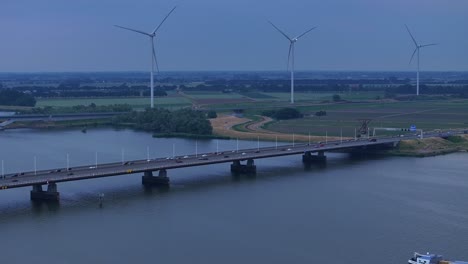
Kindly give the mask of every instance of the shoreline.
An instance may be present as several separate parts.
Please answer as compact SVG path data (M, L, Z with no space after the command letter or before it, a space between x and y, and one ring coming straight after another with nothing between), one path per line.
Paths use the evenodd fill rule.
M200 135L185 133L152 133L148 131L155 138L177 138L200 139L221 139L226 140L233 139L287 142L308 143L309 141L314 143L326 141L326 138L322 136L306 135L299 134L295 135L284 134L266 130L263 126L256 126L256 129L261 129L261 131L252 130L253 124L253 120L246 118L241 118L230 116L222 116L214 119L210 119L213 129L213 135ZM383 151L382 154L392 156L421 157L426 157L442 155L459 152L468 152L468 134L464 135L451 136L447 139L437 138L406 140L401 141L394 149ZM130 124L114 124L109 120L98 119L100 120L87 120L71 121L53 122L49 123L45 122L21 123L17 123L5 129L54 129L77 128L84 132L89 128L105 127L116 128L131 128L137 130ZM339 138L333 137L328 137L328 140L339 140ZM236 129L242 127L241 131Z

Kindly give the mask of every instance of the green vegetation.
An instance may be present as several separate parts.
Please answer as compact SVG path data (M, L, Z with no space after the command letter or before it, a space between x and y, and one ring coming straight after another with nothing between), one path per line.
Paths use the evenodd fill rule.
M243 97L243 96L237 93L224 93L220 91L184 91L184 93L194 99L239 99Z
M450 136L447 140L440 138L432 138L417 140L409 140L400 142L396 148L388 152L389 154L401 156L418 156L422 157L427 156L431 156L450 153L460 151L468 151L468 136Z
M254 99L276 99L278 98L269 95L265 93L257 92L253 92L247 91L249 92L239 92L240 95Z
M216 111L211 110L207 112L207 118L211 119L213 118L217 118L217 114Z
M256 115L248 115L244 117L252 120L245 123L238 124L232 127L234 129L232 130L243 132L249 132L249 131L246 127L254 123L256 123L262 120L262 119L260 116Z
M32 96L28 94L9 89L4 89L6 90L0 90L0 105L9 106L35 106L36 102L35 98Z
M102 105L98 106L92 103L88 106L82 105L78 105L70 107L52 107L48 106L44 107L38 107L19 111L23 114L51 114L72 113L93 113L116 112L129 112L133 109L128 105L124 104L122 105L118 104L114 105Z
M315 114L315 116L326 116L327 115L326 111L320 110L322 111L317 111Z
M153 132L156 133L182 133L198 135L212 135L212 128L210 123L207 119L205 113L188 109L182 109L171 112L171 111L164 109L147 109L143 112L133 112L129 114L120 116L114 118L114 124L118 125L121 124L132 124L135 128Z
M443 101L386 102L352 103L324 104L305 106L298 106L297 109L306 117L299 119L285 120L281 120L267 124L267 129L278 132L287 133L306 134L319 135L340 136L342 131L344 137L354 137L355 129L359 128L361 124L360 119L371 119L370 127L407 128L414 124L418 129L429 130L440 129L463 128L468 127L468 100L441 100ZM314 114L319 111L326 111L327 115L318 117ZM245 113L250 114L261 112L260 110L250 110ZM376 131L377 135L382 135L385 131Z
M263 115L271 117L278 120L283 120L299 118L303 117L303 115L297 109L293 108L280 108L282 109L274 110L268 110L263 112Z
M133 98L62 98L58 99L44 98L38 99L37 106L42 107L48 106L53 107L68 107L78 105L89 105L93 103L97 106L101 106L121 104L126 104L134 108L144 108L149 107L150 103L150 97L135 97ZM183 97L179 96L169 96L167 97L159 98L155 98L155 105L159 107L170 108L179 108L190 105L189 100Z

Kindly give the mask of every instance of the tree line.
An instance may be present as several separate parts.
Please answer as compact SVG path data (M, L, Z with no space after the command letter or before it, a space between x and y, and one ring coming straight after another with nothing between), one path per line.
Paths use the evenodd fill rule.
M0 105L9 106L26 106L30 107L35 106L36 102L35 98L32 96L28 94L10 89L4 89L0 90Z
M132 124L136 128L157 133L182 133L200 135L212 135L212 127L205 112L188 109L182 109L174 111L170 111L166 109L151 109L149 108L142 112L134 111L128 114L115 117L113 121L115 125L124 124Z

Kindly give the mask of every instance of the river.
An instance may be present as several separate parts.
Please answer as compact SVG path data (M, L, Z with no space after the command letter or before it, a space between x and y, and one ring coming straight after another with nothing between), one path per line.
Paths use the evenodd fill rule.
M172 185L169 191L143 189L140 175L130 175L57 184L62 198L59 204L32 204L29 200L30 187L0 191L0 248L3 263L234 263L368 263L391 264L406 263L414 251L439 253L451 259L468 260L468 153L459 153L427 158L377 157L352 158L346 154L329 153L327 167L303 167L300 155L257 160L257 177L231 177L228 164L168 170ZM105 162L146 158L148 148L150 158L185 154L199 152L228 151L236 149L236 140L212 140L164 139L152 138L150 134L131 130L89 129L86 134L78 130L33 130L23 129L0 131L0 158L4 163L5 173L34 170L34 156L37 169L65 167L67 153L71 166L95 163L97 151L98 163ZM239 148L256 148L258 142L240 141ZM99 206L98 196L102 192L104 196L103 207ZM267 142L260 142L261 147L275 144Z

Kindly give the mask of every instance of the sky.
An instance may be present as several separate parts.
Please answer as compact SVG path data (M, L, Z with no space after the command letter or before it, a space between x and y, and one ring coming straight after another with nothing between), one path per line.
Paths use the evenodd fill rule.
M468 0L261 0L41 0L0 0L0 72L147 71L152 64L149 37L116 28L114 24L151 32L173 7L177 8L159 30L156 37L156 51L161 71L286 70L289 42L266 21L270 20L290 36L296 36L312 27L318 27L300 39L296 45L296 70L395 71L412 71L417 66L408 62L415 47L403 24L408 25L417 41L422 44L435 43L439 45L421 49L421 71L468 71Z

